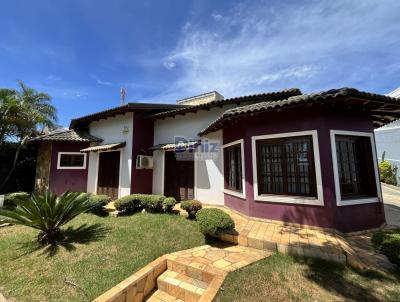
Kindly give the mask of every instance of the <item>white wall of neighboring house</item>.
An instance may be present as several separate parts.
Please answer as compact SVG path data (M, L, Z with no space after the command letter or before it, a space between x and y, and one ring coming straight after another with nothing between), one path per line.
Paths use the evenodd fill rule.
M132 151L133 113L129 111L128 113L103 120L92 122L89 127L89 133L97 137L103 139L102 145L114 143L126 142L126 146L121 149L120 168L119 191L119 197L129 195L131 191L131 178L132 156ZM96 194L97 188L98 162L99 152L89 152L89 164L88 175L87 192Z
M394 165L400 168L400 119L382 127L375 130L375 137L377 152L378 159L381 160L383 152L385 152L385 159L389 161ZM386 95L395 98L400 98L400 88L399 87Z
M188 113L185 115L178 115L173 118L169 117L162 120L160 119L155 121L154 130L154 145L170 143L174 143L174 137L177 136L185 137L189 140L195 140L199 139L198 133L205 128L225 111L235 106L229 104L228 106L212 108L209 111L201 110L196 113ZM223 204L223 180L221 168L222 167L221 158L221 149L213 159L209 159L205 161L195 159L195 186L194 190L195 198L205 203L212 204ZM153 194L163 194L164 190L164 151L155 151L153 155L154 166L153 171ZM222 130L208 135L209 139L215 139L221 147L222 143Z
M400 168L400 123L396 123L399 125L391 127L383 127L375 130L375 136L377 151L377 155L380 162L383 152L385 152L385 159L388 160L398 167Z

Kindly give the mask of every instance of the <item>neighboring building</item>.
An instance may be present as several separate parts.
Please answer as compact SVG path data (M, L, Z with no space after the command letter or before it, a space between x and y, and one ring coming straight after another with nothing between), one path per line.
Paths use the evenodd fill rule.
M116 198L132 193L152 193L173 196L179 200L196 199L208 204L223 205L249 216L281 221L336 229L347 232L377 227L385 223L377 164L377 157L373 132L375 128L382 126L400 117L400 101L387 96L363 92L348 87L310 94L302 94L299 89L294 89L226 99L216 92L209 93L180 101L177 105L165 105L133 103L73 120L68 131L55 137L51 134L34 139L43 151L39 155L37 184L59 193L68 189L108 194Z
M385 159L391 162L396 167L400 168L400 119L390 123L375 130L376 145L378 158L380 161L382 158L383 152L385 152ZM395 98L400 98L400 88L398 88L386 95Z

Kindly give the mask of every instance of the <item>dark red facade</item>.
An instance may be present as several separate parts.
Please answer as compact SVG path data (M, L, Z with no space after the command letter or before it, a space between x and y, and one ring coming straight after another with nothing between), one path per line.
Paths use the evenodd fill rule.
M52 142L52 148L51 163L49 181L49 187L51 191L57 194L61 194L67 191L82 192L86 192L87 188L87 181L89 158L87 155L86 160L86 169L57 169L58 153L61 152L79 152L80 150L88 147L90 143L64 142Z
M153 146L154 128L154 121L150 119L144 117L144 113L140 111L135 111L133 119L133 129L132 152L132 163L131 186L131 193L152 194L152 169L136 169L136 159L138 155L153 155L148 152L149 148Z
M231 195L225 194L225 205L250 216L287 222L323 227L334 228L344 232L348 232L372 228L381 226L385 221L382 203L377 203L337 207L336 202L330 135L330 129L339 130L369 132L373 133L373 125L370 117L365 114L343 110L337 111L321 108L302 108L263 114L243 119L223 130L223 144L244 138L245 177L246 200ZM324 202L323 206L295 204L288 204L272 202L254 201L251 138L252 136L302 131L317 130L319 144Z

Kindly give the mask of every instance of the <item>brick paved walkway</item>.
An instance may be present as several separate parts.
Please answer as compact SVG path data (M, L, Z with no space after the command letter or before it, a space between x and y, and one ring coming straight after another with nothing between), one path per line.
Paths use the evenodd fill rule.
M363 235L358 235L346 236L334 230L325 229L289 224L290 225L273 221L249 218L227 208L221 208L230 215L235 222L235 233L221 236L221 240L241 245L264 250L277 251L295 256L305 256L319 258L342 263L346 263L356 268L363 269L390 270L395 268L384 255L375 252L370 241L371 233L367 233Z

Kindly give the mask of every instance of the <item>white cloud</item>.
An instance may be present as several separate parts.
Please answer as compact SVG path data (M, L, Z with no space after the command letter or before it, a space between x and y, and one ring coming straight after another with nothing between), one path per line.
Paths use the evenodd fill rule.
M224 17L220 14L215 12L211 14L211 16L215 21L219 21Z
M399 58L396 48L384 47L390 43L399 43L400 27L398 12L400 8L400 1L378 1L373 0L355 1L344 0L342 1L315 1L272 4L270 2L260 1L238 5L225 12L223 17L216 13L212 14L213 19L219 19L216 25L202 25L191 22L191 26L182 31L175 48L168 53L162 61L165 68L169 70L179 67L180 72L170 88L155 98L171 100L212 90L218 90L227 97L286 88L295 86L305 90L314 90L337 87L358 82L362 78L367 78L367 73L373 71L380 63L371 59L378 57L380 52L386 56Z
M96 75L92 74L90 74L90 77L95 80L97 84L102 85L109 86L114 84L114 83L107 81L103 81L99 79Z
M173 61L169 59L167 59L163 62L163 66L167 69L170 70L174 68L176 65L177 64Z

